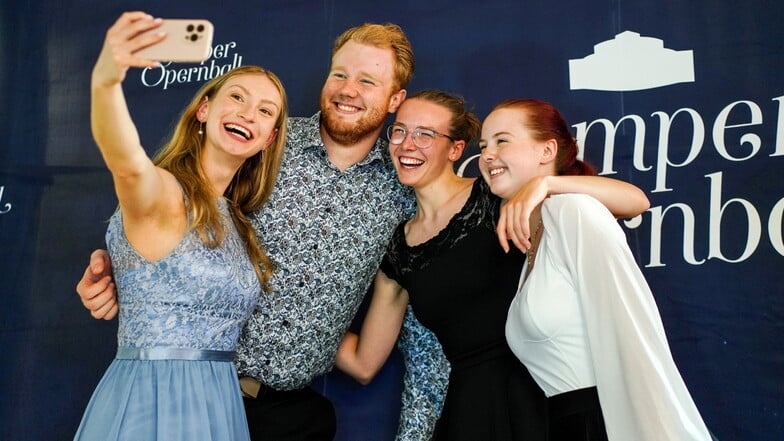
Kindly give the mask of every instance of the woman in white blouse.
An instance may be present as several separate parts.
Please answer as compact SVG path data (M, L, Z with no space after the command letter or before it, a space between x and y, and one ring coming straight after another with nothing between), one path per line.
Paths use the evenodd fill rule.
M658 310L651 292L629 249L625 235L609 211L590 196L579 194L552 195L536 208L530 218L531 244L521 276L518 292L510 307L506 327L507 340L513 351L529 370L548 398L549 440L609 440L613 441L710 440L710 435L673 361ZM494 194L506 199L525 184L535 188L550 176L596 174L591 166L577 159L577 145L560 113L550 104L535 100L515 99L501 102L484 121L480 141L480 171Z

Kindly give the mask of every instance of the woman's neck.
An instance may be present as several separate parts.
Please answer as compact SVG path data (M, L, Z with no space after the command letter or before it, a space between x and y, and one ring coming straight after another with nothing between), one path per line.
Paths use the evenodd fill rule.
M228 160L222 160L214 155L206 153L207 149L204 149L201 158L201 165L203 170L212 189L216 196L222 196L225 192L232 180L244 161L237 161L235 157Z
M463 178L452 174L422 188L415 189L417 200L417 211L405 226L406 241L411 247L427 241L434 237L447 226L450 221L462 208L470 195L474 178Z
M464 204L465 200L459 201L461 195L465 195L467 188L470 188L476 178L466 178L451 174L443 177L436 181L421 188L415 188L417 207L416 217L425 219L437 217L439 213L445 210L450 211L449 206L453 205L455 201L459 202L460 208Z

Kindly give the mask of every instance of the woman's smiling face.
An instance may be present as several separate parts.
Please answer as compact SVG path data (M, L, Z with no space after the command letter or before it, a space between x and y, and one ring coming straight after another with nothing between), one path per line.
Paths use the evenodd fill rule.
M544 149L544 143L534 140L525 125L526 116L524 111L512 108L501 108L490 113L483 123L479 145L481 153L479 164L479 168L483 177L488 183L492 192L505 199L511 197L516 191L532 178L542 174L540 167Z

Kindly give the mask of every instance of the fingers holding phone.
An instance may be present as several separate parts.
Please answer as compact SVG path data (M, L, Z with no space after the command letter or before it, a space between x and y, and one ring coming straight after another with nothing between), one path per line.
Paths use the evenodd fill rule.
M107 32L104 45L93 73L93 79L104 86L122 82L129 67L154 68L162 61L187 62L201 62L209 57L213 35L213 25L206 19L159 19L141 11L125 12Z
M146 59L140 57L135 54L142 49L161 42L166 38L166 34L156 30L163 25L163 21L141 11L125 12L107 31L103 47L93 71L93 80L96 85L110 86L122 82L129 67L154 67L158 64L156 60Z

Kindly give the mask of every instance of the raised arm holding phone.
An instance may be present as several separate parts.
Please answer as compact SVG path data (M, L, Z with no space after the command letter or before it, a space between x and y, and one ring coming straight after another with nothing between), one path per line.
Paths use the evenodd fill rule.
M153 161L146 155L127 107L121 84L130 67L153 67L158 62L138 56L139 51L166 40L167 33L153 32L163 22L142 12L124 13L106 33L105 43L92 73L91 129L112 177L120 206L109 222L106 238L113 268L106 262L101 269L113 271L118 295L97 316L119 316L117 354L92 396L74 439L79 440L249 440L249 435L233 360L239 336L272 272L271 262L258 244L246 214L258 208L270 194L280 163L286 127L286 96L281 82L273 73L256 66L239 67L205 84L185 109L172 135Z

